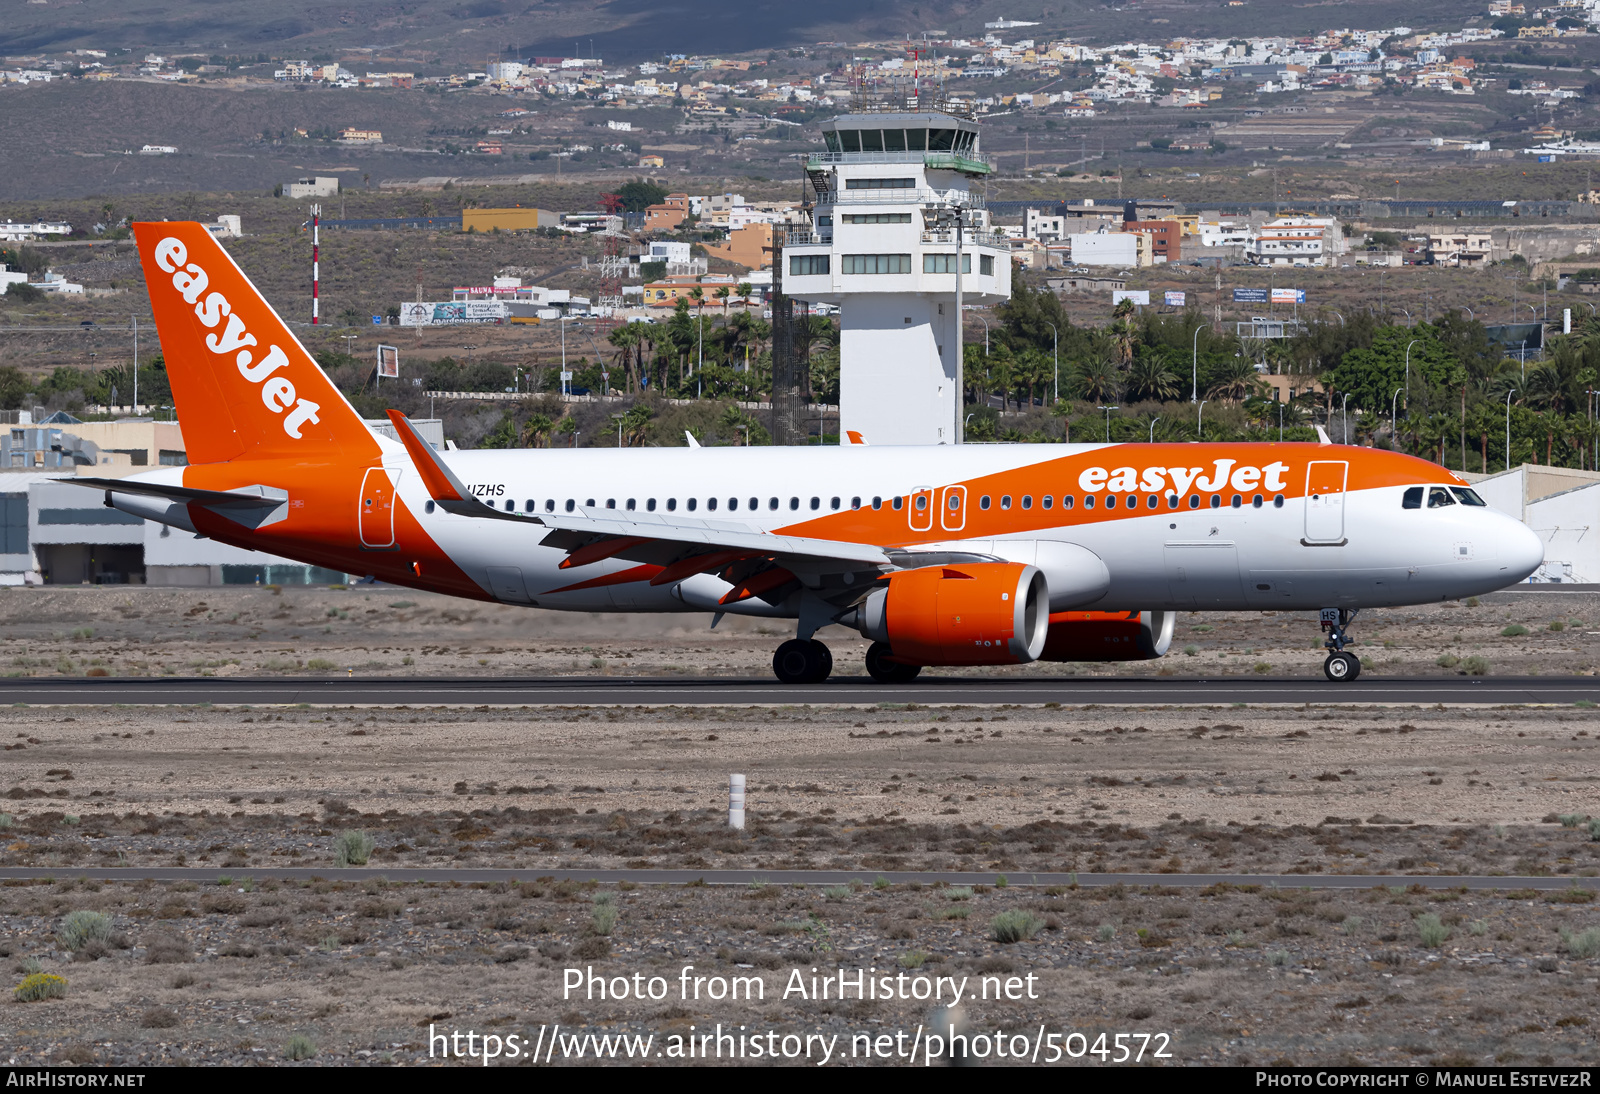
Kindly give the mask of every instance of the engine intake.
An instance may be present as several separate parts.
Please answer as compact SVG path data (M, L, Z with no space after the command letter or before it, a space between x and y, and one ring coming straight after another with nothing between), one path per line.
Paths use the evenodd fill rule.
M1049 616L1048 634L1040 659L1048 661L1072 661L1079 662L1144 660L1162 657L1170 647L1176 614L1168 611L1093 612L1079 611L1055 613Z
M1047 583L1038 567L1016 563L977 563L926 567L889 574L887 587L873 590L862 605L857 619L863 637L890 645L894 661L910 664L942 666L1020 664L1037 660L1046 644L1049 619Z

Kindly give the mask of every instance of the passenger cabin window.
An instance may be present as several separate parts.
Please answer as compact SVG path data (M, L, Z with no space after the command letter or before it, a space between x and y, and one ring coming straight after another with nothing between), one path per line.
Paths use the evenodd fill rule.
M871 502L871 506L874 511L880 511L882 507L882 500L881 496L874 496Z
M646 505L647 511L656 511L656 499L650 497L647 501Z
M817 496L810 499L810 509L814 511L818 510L820 507L820 500Z
M1095 495L1090 494L1086 494L1084 500L1084 509L1093 509L1095 506Z
M987 494L980 497L979 502L980 510L987 511L991 505L991 498Z
M1001 499L1001 510L1010 510L1012 506L1012 497L1009 495L1004 495Z
M1074 508L1075 498L1071 495L1064 495L1062 498L1062 508L1069 510Z
M567 499L565 503L565 510L570 513L574 511L576 506L574 499Z
M697 499L690 497L686 502L687 511L695 511L697 507Z
M1461 504L1479 507L1486 507L1486 502L1473 490L1460 487L1450 487L1452 492Z
M1049 495L1044 495L1041 499L1041 507L1046 510L1052 509L1053 505L1053 496Z
M1440 508L1456 504L1447 488L1438 486L1429 488L1428 508Z
M897 496L892 499L892 507L894 511L899 511L903 508L904 500L902 497Z
M546 512L554 512L556 503L554 499L546 499L544 507Z
M605 507L608 509L616 509L616 503L615 499L607 499Z
M633 511L636 509L636 499L628 498L626 504L626 510Z
M832 497L830 500L830 508L835 511L840 509L841 505L841 499L838 497Z
M1115 495L1108 495L1104 500L1104 507L1108 509L1115 509L1117 504L1117 499Z
M1424 490L1422 486L1407 488L1403 496L1402 509L1421 509L1422 501Z
M675 511L677 503L675 498L668 498L666 502L666 509L669 511Z
M779 507L779 500L776 496L769 499L769 510L777 510Z
M850 507L853 510L859 510L862 505L862 499L858 496L852 496Z

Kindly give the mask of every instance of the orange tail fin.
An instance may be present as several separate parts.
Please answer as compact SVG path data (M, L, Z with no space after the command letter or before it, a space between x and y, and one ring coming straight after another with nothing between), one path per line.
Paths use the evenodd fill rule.
M368 463L382 451L373 434L252 283L201 224L192 222L147 222L133 226L190 463L303 456L323 460L334 456Z

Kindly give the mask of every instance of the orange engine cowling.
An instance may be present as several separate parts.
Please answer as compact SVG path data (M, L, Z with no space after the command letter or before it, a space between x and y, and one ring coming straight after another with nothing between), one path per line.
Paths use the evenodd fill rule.
M1176 614L1169 611L1095 612L1091 611L1070 611L1050 614L1047 639L1039 659L1049 661L1123 661L1153 659L1163 656L1170 646Z
M1016 563L979 563L925 567L889 574L887 587L874 590L862 605L858 619L863 636L890 645L893 661L921 665L976 665L1028 663L1037 659L1045 646L1049 619L1047 582L1038 567Z

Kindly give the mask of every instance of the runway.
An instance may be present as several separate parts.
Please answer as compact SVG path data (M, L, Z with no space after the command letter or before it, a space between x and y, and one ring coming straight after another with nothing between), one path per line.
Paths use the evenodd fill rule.
M870 885L882 879L894 884L998 885L1015 886L1147 887L1202 888L1215 886L1357 890L1420 885L1429 889L1560 892L1575 888L1600 891L1600 878L1582 877L1384 874L1380 875L1193 873L1135 873L920 871L798 870L569 869L255 868L219 869L171 866L49 869L0 866L0 881L45 881L74 878L116 882L145 880L205 884L235 884L244 880L345 880L355 883L378 878L395 883L490 884L541 879L641 884L742 886L769 885L842 885L858 882Z
M576 677L454 679L430 678L22 678L0 679L0 703L35 705L183 705L528 706L907 705L1120 705L1143 706L1250 704L1289 705L1403 705L1407 704L1560 705L1600 702L1600 677L1504 677L1366 678L1336 685L1317 678L1273 679L1259 677L1011 678L941 677L930 675L905 685L880 685L865 677L837 677L819 685L785 685L769 679Z

